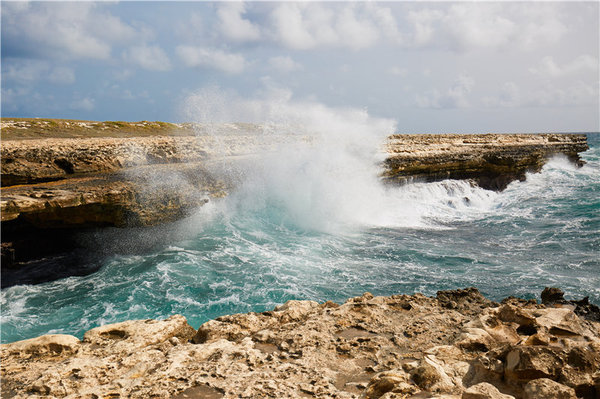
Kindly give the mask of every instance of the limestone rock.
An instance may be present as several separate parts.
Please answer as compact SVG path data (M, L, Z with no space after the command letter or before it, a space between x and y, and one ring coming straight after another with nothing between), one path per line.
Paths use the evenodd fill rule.
M470 286L470 288L454 290L440 291L437 292L436 297L443 307L454 309L460 312L468 312L470 315L494 304L485 297L475 288Z
M483 382L472 386L465 390L462 395L462 399L514 399L514 396L501 393L496 387L488 383Z
M590 304L588 298L586 297L580 300L564 300L564 292L558 288L554 287L545 287L545 288L541 295L542 303L546 305L569 305L574 306L574 312L578 315L590 320L600 322L600 307L594 304Z
M418 388L410 382L410 376L402 370L395 369L380 373L373 377L361 397L361 398L368 399L389 398L393 398L397 395L405 395L412 394L418 391Z
M283 322L298 321L304 319L311 311L315 309L319 306L317 302L313 301L304 301L290 300L284 304L275 308L275 312L277 313L277 317Z
M82 342L71 336L47 336L1 346L2 397L24 398L29 397L91 398L95 397L162 398L207 397L221 398L256 397L306 397L351 399L420 397L451 399L474 397L524 398L524 386L535 387L542 377L549 377L586 399L596 397L600 380L600 323L574 316L571 308L548 308L517 300L498 305L481 298L477 291L470 289L440 295L441 300L419 294L378 297L368 293L348 300L341 305L308 301L291 301L267 312L227 315L204 323L196 332L181 315L160 321L150 320L129 321L98 327L87 332ZM486 333L486 350L472 350L460 344L474 329ZM538 334L545 333L557 339L547 345L530 345L528 331L518 330L522 325L534 325ZM556 325L579 333L556 336L548 332ZM515 343L509 330L521 338Z
M389 181L402 182L410 177L432 181L446 179L472 179L483 188L502 191L513 180L525 180L527 171L539 171L547 159L555 154L564 154L577 164L582 164L577 154L588 149L585 135L563 135L559 134L533 135L525 135L521 134L507 135L488 134L484 135L394 135L388 138L387 148L390 156L386 159L384 177Z
M29 355L37 356L46 355L71 355L77 352L79 348L80 342L76 337L70 335L60 334L54 334L50 335L46 335L34 338L1 345L2 352L7 352L12 355L16 354L20 356Z
M84 336L84 342L97 345L104 345L122 341L127 341L127 345L131 347L144 347L164 342L174 337L184 341L185 342L189 340L195 335L196 331L189 325L184 317L180 315L174 315L165 320L159 321L150 319L146 320L127 321L94 328L86 332Z
M501 321L506 322L512 322L517 324L521 327L526 326L532 326L535 322L535 317L530 314L523 309L513 305L509 304L503 304L498 311L498 317Z
M546 378L557 379L565 362L565 354L557 348L551 347L527 346L517 346L512 348L507 355L506 360L505 377L508 381L525 382L535 379Z
M566 386L547 378L541 378L530 381L526 384L524 389L525 399L576 399L575 390L572 388Z
M436 356L430 355L425 355L417 368L411 372L411 377L421 389L436 392L442 391L445 392L450 392L454 390L456 386L454 382L444 368L440 360Z

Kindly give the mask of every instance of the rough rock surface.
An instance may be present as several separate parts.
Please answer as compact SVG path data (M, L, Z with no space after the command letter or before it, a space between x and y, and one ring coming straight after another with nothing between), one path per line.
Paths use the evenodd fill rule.
M576 397L574 389L547 378L541 378L539 379L533 380L527 383L524 389L525 399L575 399Z
M47 138L35 140L3 140L1 148L2 168L1 183L3 187L12 185L40 183L98 173L114 173L129 168L146 165L164 165L205 161L209 158L220 157L234 157L247 155L266 150L274 150L278 144L284 141L283 137L275 135L265 135L251 131L238 132L232 127L232 134L217 137L213 135L185 136L170 137L166 136L118 138L99 137L89 138Z
M474 179L480 187L496 190L502 190L512 181L525 179L526 172L538 172L550 156L562 153L575 163L581 163L578 153L588 150L586 135L580 134L490 134L472 135L444 134L442 135L393 135L388 139L387 150L390 155L385 162L386 166L384 177L391 181L405 181L416 178L431 181L446 179Z
M109 226L124 227L149 226L167 223L180 219L213 198L224 196L239 177L237 172L243 165L244 160L257 152L274 151L283 140L281 136L265 134L257 125L239 124L220 125L210 129L206 126L182 126L145 122L133 123L48 120L30 121L7 121L2 119L1 156L2 163L0 213L2 224L2 263L4 267L20 267L24 262L41 258L59 250L67 251L77 244L73 242L74 233L82 229L99 228ZM151 136L156 133L174 132L175 137ZM98 135L115 136L130 134L134 137L98 137ZM234 161L241 166L233 167Z
M484 299L476 289L440 291L435 299L418 294L375 297L368 293L339 305L331 302L291 301L269 312L229 315L207 322L196 331L180 315L161 321L147 320L131 321L98 327L87 332L82 341L70 336L55 335L1 345L2 398L46 397L93 398L125 397L140 398L255 398L259 397L290 398L312 397L323 398L486 398L493 399L559 397L597 398L600 393L600 323L576 315L569 304L550 307L529 301L508 300L500 304Z

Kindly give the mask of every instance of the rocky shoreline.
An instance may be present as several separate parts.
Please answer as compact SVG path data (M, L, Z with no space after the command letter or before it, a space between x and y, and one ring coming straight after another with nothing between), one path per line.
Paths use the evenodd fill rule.
M298 135L279 135L259 125L243 124L224 124L216 126L185 124L178 125L159 122L105 122L46 120L15 120L3 118L2 122L1 169L1 192L2 262L5 267L16 267L32 258L32 252L22 249L36 247L35 255L50 253L60 247L68 248L72 235L84 229L115 227L151 226L171 222L182 218L212 199L225 196L243 176L244 162L249 162L260 154L272 153L287 145L318 145L309 137ZM551 156L562 154L580 166L579 154L589 148L584 134L498 134L464 135L447 134L443 135L392 135L382 146L381 178L388 183L399 184L416 180L468 179L486 189L503 190L512 180L524 180L526 172L537 172Z
M384 180L401 181L419 179L427 181L436 181L444 179L470 179L483 188L498 191L505 189L510 182L517 180L524 181L528 172L539 172L548 159L554 155L562 154L578 166L583 165L578 154L588 149L587 136L579 134L479 134L475 135L442 134L438 135L390 135L387 145L388 156L385 162Z
M290 301L268 312L230 315L211 320L195 330L179 314L162 321L150 320L129 321L98 327L86 332L82 341L73 336L57 334L1 345L2 398L44 397L49 398L259 398L382 398L507 399L598 398L600 394L600 309L586 301L566 301L558 288L546 288L542 294L542 303L510 297L498 303L486 299L474 287L462 290L440 291L434 299L420 294L379 297L366 293L340 305L332 302Z

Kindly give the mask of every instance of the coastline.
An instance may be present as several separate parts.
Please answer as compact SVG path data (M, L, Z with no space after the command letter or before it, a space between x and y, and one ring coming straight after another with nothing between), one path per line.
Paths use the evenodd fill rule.
M600 390L600 309L586 300L566 301L558 288L546 288L542 294L542 303L510 297L498 303L485 299L475 287L462 290L439 291L434 299L421 294L375 297L367 292L340 305L332 302L290 301L267 312L230 315L206 322L195 331L182 316L175 315L165 320L136 320L101 326L88 331L82 341L70 335L49 335L0 346L2 361L2 397L117 397L230 398L235 397L418 398L596 398Z
M165 320L128 320L91 329L81 339L68 335L49 335L2 345L2 397L219 397L460 398L543 398L549 390L571 397L593 398L599 391L600 356L598 308L587 301L565 301L559 291L551 289L541 303L509 297L498 304L485 298L474 289L440 291L434 299L418 294L375 297L367 293L339 305L332 302L290 301L270 311L221 316L194 329L183 316L175 315ZM28 255L38 259L56 250L70 252L78 234L108 228L165 226L188 215L194 209L229 193L239 181L232 179L231 165L239 166L286 144L271 135L254 136L230 125L228 134L216 142L215 136L155 136L25 139L2 141L2 185L3 277L8 269L14 276L24 273ZM499 192L511 181L524 179L526 173L539 171L549 158L560 153L577 166L581 164L578 154L588 148L584 135L556 134L534 135L405 135L391 136L384 144L380 178L389 184L457 178ZM74 258L66 273L81 273ZM300 143L313 144L301 136L293 137Z
M1 192L2 260L5 267L17 267L24 262L50 254L59 247L67 249L75 245L71 237L80 231L110 227L135 227L160 225L182 219L207 202L224 197L244 179L244 167L264 154L273 154L287 146L319 146L315 138L297 134L279 135L267 132L260 125L244 124L221 124L212 126L155 122L106 122L47 120L23 120L3 118L1 155L2 159ZM566 156L573 164L581 166L580 153L589 149L585 134L447 134L443 135L393 135L382 141L379 157L382 161L379 167L381 180L388 184L403 184L413 181L433 182L448 179L468 180L485 189L501 191L512 181L524 180L527 172L539 172L548 159L556 155Z

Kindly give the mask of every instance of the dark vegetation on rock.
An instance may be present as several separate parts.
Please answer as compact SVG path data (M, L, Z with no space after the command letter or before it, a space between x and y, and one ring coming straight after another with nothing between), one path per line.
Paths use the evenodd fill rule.
M571 303L540 304L535 301L510 298L498 303L488 300L473 287L464 290L440 291L434 299L419 294L376 297L368 293L339 305L332 302L290 301L268 312L228 315L206 322L196 330L189 326L184 317L176 315L162 321L148 320L130 321L98 327L86 332L82 341L70 335L49 335L0 346L3 398L45 397L70 398L124 397L139 398L263 398L404 398L487 399L598 398L600 394L600 323L577 315Z

